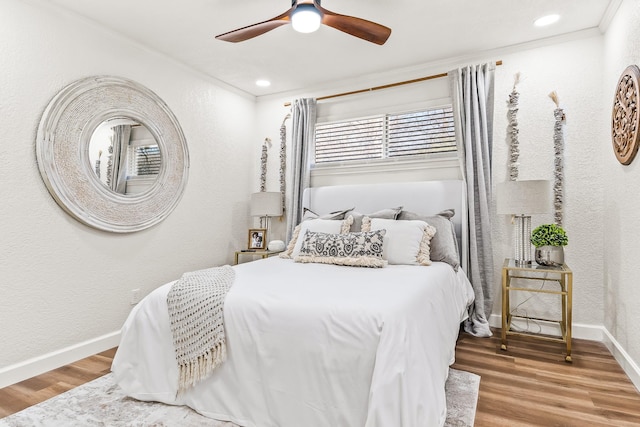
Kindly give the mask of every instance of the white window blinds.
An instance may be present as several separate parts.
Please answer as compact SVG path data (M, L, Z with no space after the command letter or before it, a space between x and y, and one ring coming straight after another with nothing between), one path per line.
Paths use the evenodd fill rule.
M128 157L132 160L129 168L129 172L130 177L155 175L159 174L161 166L162 159L159 147L155 145L135 146L131 146L131 155Z
M456 146L452 107L448 106L397 114L387 114L345 121L321 123L316 125L316 139L315 164L326 164L338 162L405 157L445 152L456 152Z

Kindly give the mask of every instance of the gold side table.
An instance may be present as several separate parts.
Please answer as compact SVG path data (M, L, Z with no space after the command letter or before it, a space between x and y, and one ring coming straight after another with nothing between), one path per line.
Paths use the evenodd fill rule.
M572 312L572 290L573 274L571 270L566 264L556 267L539 265L535 262L527 265L518 265L515 260L506 258L502 270L502 350L507 350L507 336L512 335L531 336L542 340L566 343L566 351L565 362L571 362ZM511 313L510 298L510 293L519 291L560 295L562 307L561 320L549 319L515 315ZM544 321L560 324L561 337L556 337L529 332L523 332L512 330L512 322L514 318ZM512 286L512 279L546 281L556 284L559 289L543 289Z
M235 251L234 261L234 265L237 265L239 261L239 256L242 255L260 256L263 259L280 253L284 251L280 251L258 250L251 251L247 250L241 251Z

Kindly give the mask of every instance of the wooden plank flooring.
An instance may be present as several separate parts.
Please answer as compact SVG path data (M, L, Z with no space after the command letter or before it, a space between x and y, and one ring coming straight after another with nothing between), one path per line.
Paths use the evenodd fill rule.
M36 404L109 373L111 365L116 349L114 348L43 374L33 378L20 382L0 390L0 418L4 417Z
M509 337L507 352L500 350L500 330L495 330L492 338L477 338L462 333L457 344L455 368L481 375L480 388L475 426L510 426L640 426L640 395L603 343L573 339L572 344L573 363L565 363L564 357L565 344L536 340L529 337Z
M640 426L640 395L603 344L591 341L573 340L573 364L564 363L563 344L544 342L525 337L510 337L508 351L500 351L499 329L493 338L475 338L462 333L458 341L454 368L475 373L481 376L480 390L475 427L524 426ZM0 418L4 417L99 377L109 372L115 348L0 390Z

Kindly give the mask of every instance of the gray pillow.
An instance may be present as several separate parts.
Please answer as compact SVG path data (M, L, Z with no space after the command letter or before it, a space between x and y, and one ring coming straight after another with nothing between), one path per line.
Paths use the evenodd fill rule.
M305 207L303 210L303 216L302 221L313 219L343 220L346 214L354 209L354 208L331 212L330 214L319 215L309 209Z
M430 257L431 261L441 261L450 264L457 272L460 264L457 242L454 225L450 218L456 214L452 208L431 216L423 215L408 211L402 211L397 218L399 220L421 220L436 228L437 232L431 241L431 248Z
M402 210L402 206L395 208L389 208L378 211L373 213L368 214L364 214L354 211L347 214L353 217L353 222L350 229L351 232L360 232L362 228L362 220L365 216L371 218L388 219L392 219L394 220L398 218L398 216Z

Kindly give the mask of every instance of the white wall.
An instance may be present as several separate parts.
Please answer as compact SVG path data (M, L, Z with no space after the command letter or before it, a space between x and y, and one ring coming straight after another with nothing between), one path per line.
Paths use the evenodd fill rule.
M253 146L253 133L249 125L255 117L255 99L231 90L173 61L82 19L39 1L0 0L0 94L0 123L2 146L0 153L0 192L3 202L0 209L0 371L20 363L117 332L130 311L131 289L139 289L142 297L160 285L177 278L182 272L231 262L233 251L245 245L248 225L248 197L256 174L247 169L248 159L259 156L259 149ZM101 232L82 225L64 212L49 194L39 174L35 153L36 130L44 108L59 90L76 79L99 74L117 75L137 81L157 93L176 115L184 131L190 152L190 172L185 194L175 211L163 222L145 231L124 235Z
M623 166L616 160L612 147L609 122L615 89L619 78L625 68L631 64L640 65L640 2L633 0L625 0L612 21L604 38L605 55L603 59L604 68L602 113L607 122L598 135L599 143L599 150L597 154L602 164L600 177L604 191L604 199L603 208L606 213L601 224L600 232L604 237L604 245L597 248L604 253L604 291L600 297L604 300L605 308L604 325L635 362L637 367L640 363L640 334L637 329L640 322L640 311L638 307L640 300L640 263L637 258L640 251L640 221L637 214L640 209L640 160L638 156L629 166Z
M596 34L590 37L501 54L504 65L496 70L494 138L494 184L508 179L507 101L517 72L521 72L521 83L517 86L520 97L518 117L519 126L520 155L519 179L554 179L554 155L553 134L555 105L548 94L556 90L566 117L564 140L564 226L569 237L569 245L565 247L565 261L574 271L573 324L603 325L602 278L602 265L603 261L601 225L603 221L600 146L600 130L606 123L606 115L602 114L600 99L602 95L602 37ZM495 262L494 313L500 314L500 267L505 256L513 255L512 227L508 216L495 216L493 237ZM521 307L531 314L560 317L558 299L537 296ZM553 214L532 215L532 227L553 221Z

